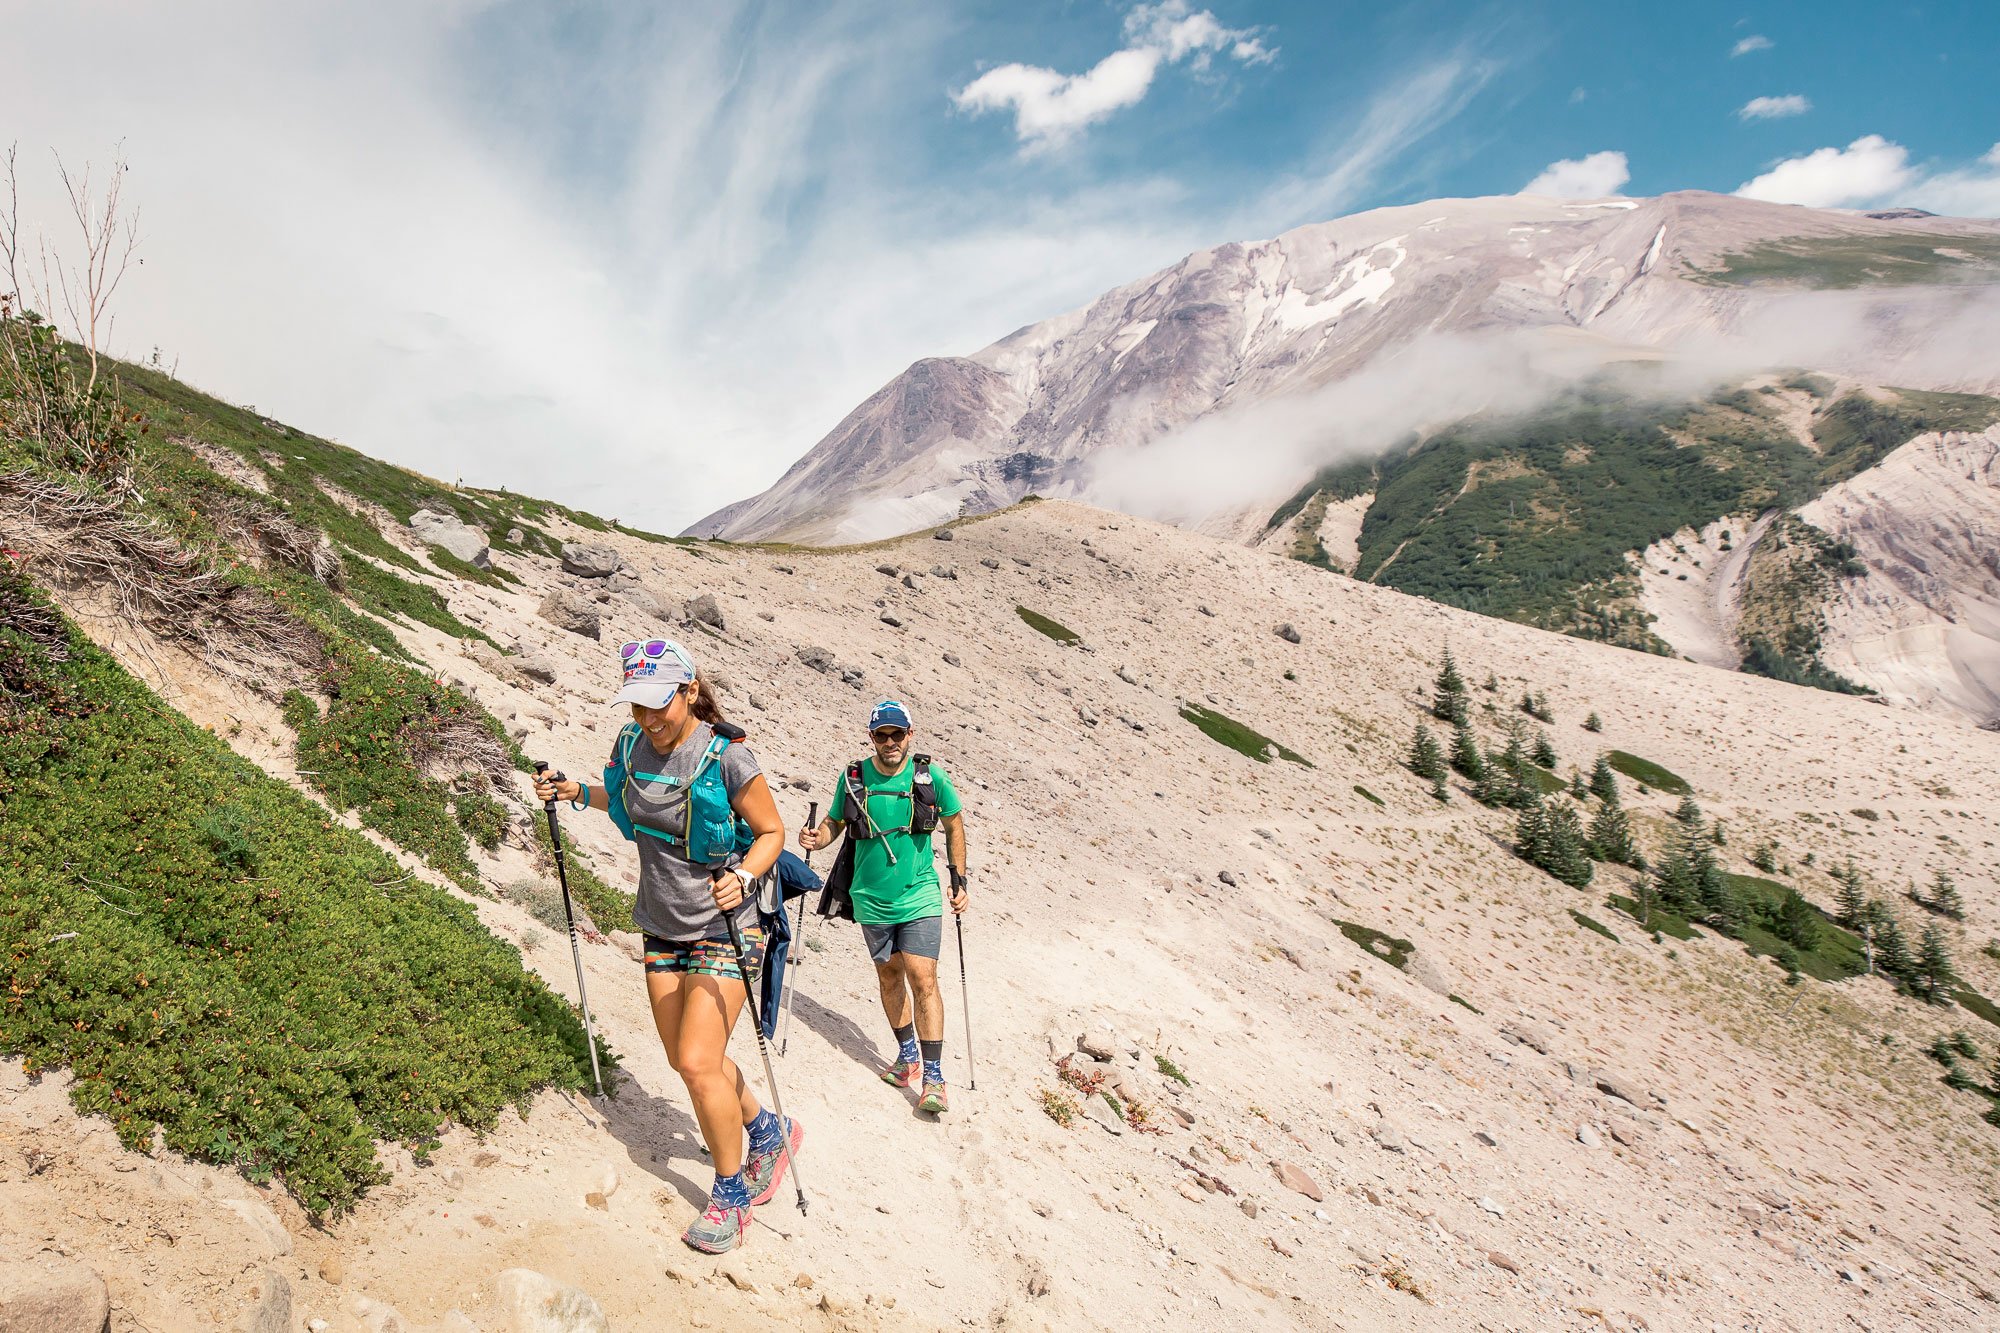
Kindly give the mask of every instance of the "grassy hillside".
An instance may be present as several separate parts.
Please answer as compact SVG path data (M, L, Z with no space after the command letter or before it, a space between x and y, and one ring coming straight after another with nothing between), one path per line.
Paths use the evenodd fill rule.
M1647 398L1607 381L1588 385L1523 418L1466 421L1420 441L1408 441L1374 463L1347 464L1321 472L1273 514L1270 526L1324 511L1327 503L1375 491L1361 530L1355 576L1474 611L1627 646L1667 652L1640 612L1631 556L1684 527L1699 528L1726 515L1802 504L1829 486L1861 472L1919 433L1950 429L1980 429L2000 419L2000 400L1980 396L1900 391L1889 402L1856 392L1829 401L1830 383L1801 376L1783 386L1724 390L1694 403ZM1765 632L1759 657L1771 673L1816 684L1816 636ZM1803 402L1812 408L1810 447L1783 421L1783 408ZM1293 555L1323 565L1326 558L1307 534ZM1837 560L1814 568L1837 575L1844 568Z
M459 902L402 872L396 862L179 715L74 630L34 587L57 582L116 600L132 620L284 707L301 773L330 803L476 892L473 845L496 846L507 824L500 791L526 763L496 718L411 656L390 628L401 622L477 638L423 577L502 578L432 550L428 569L377 528L427 506L487 526L498 545L552 553L548 517L601 528L590 516L502 493L460 491L287 428L148 371L116 365L90 390L75 355L31 321L0 322L0 545L9 546L0 584L0 942L14 962L0 1020L0 1050L77 1073L77 1103L108 1115L129 1144L147 1143L157 1123L172 1146L261 1175L275 1173L315 1212L345 1208L376 1176L372 1140L399 1137L420 1150L446 1119L479 1126L541 1085L579 1085L587 1067L580 1025ZM607 927L629 920L630 901L574 865L571 879Z
M461 902L403 873L394 860L172 710L67 624L10 564L0 574L0 947L12 961L0 1019L0 1050L25 1055L31 1068L70 1068L79 1108L107 1115L128 1147L147 1147L157 1123L168 1146L206 1160L238 1164L254 1177L278 1176L313 1212L340 1211L378 1177L373 1140L403 1139L420 1153L447 1119L479 1127L541 1085L583 1086L589 1070L580 1023Z

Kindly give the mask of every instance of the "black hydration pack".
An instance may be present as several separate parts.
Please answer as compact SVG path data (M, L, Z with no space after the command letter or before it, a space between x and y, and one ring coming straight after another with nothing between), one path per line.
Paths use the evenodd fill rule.
M861 767L865 759L849 763L844 778L840 819L844 826L844 841L824 884L815 914L850 921L855 919L850 892L857 841L882 837L885 832L907 831L912 837L929 838L939 824L939 812L931 770L931 756L920 754L914 756L911 789L911 820L906 829L880 829L867 816L866 793ZM894 865L894 852L885 845L885 849Z
M917 753L912 759L914 767L911 786L911 822L903 829L884 829L874 826L867 813L862 767L868 760L856 760L847 766L843 786L843 802L840 818L847 826L850 835L864 840L883 836L887 832L907 832L914 837L924 837L934 832L939 822L938 805L931 773L931 756Z

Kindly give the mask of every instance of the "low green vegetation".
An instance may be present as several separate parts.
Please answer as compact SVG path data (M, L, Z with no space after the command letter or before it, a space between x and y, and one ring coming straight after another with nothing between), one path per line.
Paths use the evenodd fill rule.
M1352 790L1358 795L1378 807L1385 807L1385 802L1378 796L1359 784L1354 784Z
M1400 970L1405 970L1410 956L1416 946L1410 941L1394 937L1375 929L1350 922L1336 921L1334 923L1344 936L1367 954Z
M1860 937L1838 925L1792 889L1769 879L1730 873L1725 877L1745 916L1739 936L1752 955L1782 958L1788 946L1796 953L1799 972L1825 982L1837 982L1866 972L1865 947Z
M1583 913L1574 909L1569 909L1569 914L1578 926L1598 934L1614 942L1620 942L1619 937L1603 924Z
M1455 993L1447 994L1448 1001L1459 1005L1475 1014L1483 1014L1483 1011Z
M1715 268L1693 276L1713 283L1740 286L1775 285L1822 289L1995 282L2000 279L2000 241L1987 237L1876 234L1845 236L1802 236L1757 242L1744 250L1720 255Z
M1611 750L1603 756L1612 769L1630 779L1647 787L1677 795L1688 795L1693 789L1685 780L1660 765L1623 751Z
M1832 382L1801 374L1782 387L1731 387L1692 402L1652 392L1645 380L1629 375L1601 377L1521 417L1469 419L1392 447L1381 459L1324 469L1272 514L1271 527L1301 519L1293 556L1320 565L1328 562L1310 530L1331 502L1373 493L1359 535L1354 576L1474 611L1647 651L1669 652L1641 605L1633 559L1654 543L1731 515L1797 507L1927 430L1980 429L2000 418L2000 398L1890 390L1880 398L1854 391L1831 401ZM1743 647L1752 669L1797 683L1839 689L1812 654L1771 633L1747 636ZM1799 438L1786 411L1804 393L1814 408L1812 448Z
M1082 641L1077 633L1048 617L1017 604L1016 611L1021 620L1041 634L1066 646L1076 645Z
M1310 768L1314 766L1302 756L1245 725L1215 710L1191 703L1182 705L1179 711L1182 718L1194 725L1211 739L1260 763L1268 763L1274 752L1279 758Z
M1953 993L1953 998L1958 1005L1999 1029L2000 1027L2000 1008L1984 996L1970 989L1960 988Z
M1624 913L1646 929L1683 941L1689 941L1699 937L1699 931L1684 918L1658 905L1653 905L1649 912L1642 913L1641 905L1629 896L1611 895L1606 900L1607 906Z
M31 1069L69 1068L78 1109L106 1116L127 1147L144 1150L158 1124L170 1148L282 1181L314 1214L341 1212L379 1178L374 1140L401 1140L422 1154L447 1120L479 1128L544 1085L583 1087L589 1071L582 1030L563 1001L523 971L515 951L486 932L468 906L408 875L386 854L171 710L71 628L10 568L0 569L0 948L12 960L0 1014L0 1050L23 1056Z
M1163 1055L1155 1055L1156 1070L1164 1077L1179 1083L1185 1087L1191 1087L1191 1083L1187 1076L1174 1061Z

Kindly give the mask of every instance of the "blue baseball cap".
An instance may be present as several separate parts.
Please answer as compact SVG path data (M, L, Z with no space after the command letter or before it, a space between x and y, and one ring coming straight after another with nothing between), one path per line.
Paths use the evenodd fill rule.
M651 709L663 708L682 686L696 679L696 670L691 658L681 646L671 640L653 639L626 642L619 648L623 675L623 687L611 703L635 703Z
M867 729L871 733L880 728L887 726L899 727L905 731L913 729L907 706L897 700L882 700L875 705L870 715Z

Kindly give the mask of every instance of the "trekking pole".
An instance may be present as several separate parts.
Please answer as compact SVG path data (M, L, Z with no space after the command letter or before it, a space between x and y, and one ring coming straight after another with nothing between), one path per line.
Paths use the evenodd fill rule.
M593 1026L588 1003L575 918L570 892L567 886L565 853L560 832L555 800L551 797L544 804L550 837L558 872L573 958L578 982L579 996L596 1093L600 1098L605 1095L600 1071ZM545 761L536 761L534 767L537 778L544 778L549 766ZM555 775L554 781L567 780L559 770Z
M976 1067L973 1057L973 1047L969 1008L969 994L966 977L965 949L963 935L962 914L954 912L954 923L956 931L961 979L961 991L962 1009L966 1034L966 1052L970 1090L976 1091ZM954 875L954 892L961 886Z
M793 1003L797 979L793 977L785 987L782 999L783 1012L780 1026L782 1030L779 1054L781 1058L787 1054L789 1033L794 1007ZM818 802L810 803L806 822L808 827L817 827ZM801 951L805 945L797 930L792 930L792 941ZM803 959L803 953L791 957L790 968L795 971ZM807 849L804 859L805 863L810 869L811 849ZM781 909L787 912L789 922L792 918L781 897ZM803 920L803 908L798 915Z
M721 913L727 928L746 993L745 1000L751 1016L753 1030L759 1050L781 1135L781 1148L794 1185L797 1206L803 1217L808 1209L792 1150L790 1126L785 1115L768 1045L765 1038L756 997L756 986L752 983L740 931L733 911ZM711 879L719 878L719 872L712 872Z

